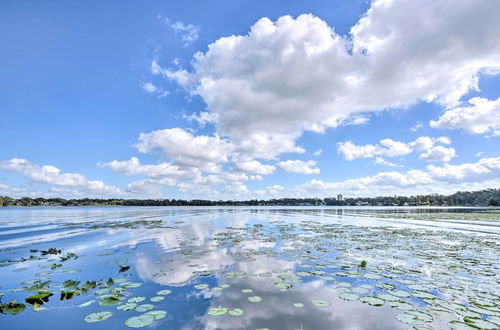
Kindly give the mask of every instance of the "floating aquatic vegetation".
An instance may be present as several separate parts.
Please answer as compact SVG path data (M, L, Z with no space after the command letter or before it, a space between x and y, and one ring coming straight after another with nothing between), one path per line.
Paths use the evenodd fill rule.
M163 300L166 298L163 296L154 296L156 297L153 297L149 300L153 302L158 302Z
M137 306L138 305L134 302L127 302L125 303L120 304L115 307L119 310L127 311L135 309Z
M249 301L253 303L257 303L262 301L262 298L259 296L251 296L247 298L248 300Z
M132 328L139 328L147 326L151 324L155 321L155 316L150 314L142 314L142 315L131 317L126 320L125 323L126 326Z
M317 307L327 307L331 305L331 303L327 301L323 300L315 299L311 299L312 304Z
M229 310L228 308L222 307L218 306L220 307L211 307L209 308L207 313L210 315L217 316L222 315L228 312Z
M305 307L304 306L304 304L299 302L298 303L294 303L293 306L299 308Z
M98 302L100 306L111 306L119 304L121 302L121 298L116 295L108 295L110 296L106 296L99 299Z
M243 310L238 308L236 308L228 310L228 314L232 316L240 316L244 314L244 311Z
M0 313L3 314L15 315L25 311L26 307L27 306L19 302L18 304L16 300L12 300L11 302L7 303L1 303L1 299L0 302Z
M81 308L90 306L92 304L96 301L95 300L92 300L88 301L77 306Z
M138 312L146 312L152 309L154 309L155 306L151 304L143 304L138 306L134 309Z
M91 313L85 316L84 319L85 322L91 323L103 321L109 318L113 315L113 313L109 311L104 311L100 312L97 312Z
M208 284L197 284L199 285L195 285L194 288L200 290L202 290L208 288Z
M168 289L164 289L159 291L155 294L160 295L167 295L171 293L172 293L172 291Z
M366 303L372 306L380 306L384 305L384 300L373 296L367 296L359 298L359 301Z

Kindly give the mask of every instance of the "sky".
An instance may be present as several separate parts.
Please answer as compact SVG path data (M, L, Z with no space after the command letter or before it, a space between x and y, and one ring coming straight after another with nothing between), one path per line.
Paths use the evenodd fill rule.
M320 1L314 0L244 1L240 0L128 1L31 1L5 0L0 3L0 194L13 197L219 199L267 199L285 197L312 197L441 194L500 187L500 5L495 0L430 0Z

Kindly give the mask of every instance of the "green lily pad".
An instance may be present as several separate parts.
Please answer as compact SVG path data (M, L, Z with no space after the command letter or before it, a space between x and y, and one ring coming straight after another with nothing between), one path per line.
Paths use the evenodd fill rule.
M128 300L129 303L138 303L144 301L146 298L143 296L135 296L137 297L133 297L129 299Z
M293 285L289 283L283 282L279 282L275 284L276 287L282 291L285 291L291 288L292 286L293 288Z
M302 303L294 303L293 306L299 308L305 307L304 306L304 304Z
M153 311L149 311L143 314L146 315L152 315L155 319L155 321L158 320L165 318L167 314L167 312L163 310L157 310Z
M251 289L242 289L241 292L244 293L250 293L254 291Z
M220 307L210 307L207 313L210 315L217 316L222 315L228 312L229 310L228 308L222 307L218 306Z
M384 300L381 299L373 296L365 296L367 297L362 297L358 300L364 303L366 303L372 306L380 306L384 305Z
M351 301L355 301L359 299L360 297L358 295L350 293L341 293L337 296L342 299L344 300Z
M84 321L90 323L98 322L103 321L109 318L113 315L113 313L109 311L105 311L101 312L97 312L91 313L85 316Z
M90 305L95 302L95 300L92 300L88 301L77 306L81 308L86 307Z
M240 316L244 314L244 311L242 309L236 308L234 309L230 309L228 312L229 315L234 316Z
M126 326L132 328L139 328L147 326L151 324L155 321L155 316L150 314L142 314L142 315L131 317L126 320L125 323Z
M150 304L141 304L143 305L139 305L135 310L138 312L145 312L150 310L154 308L154 305Z
M331 305L330 302L323 300L316 299L312 299L311 301L314 306L319 307L327 307Z
M133 302L126 302L128 303L124 303L117 306L116 308L119 310L127 311L135 309L137 306L137 304Z
M166 298L163 296L154 296L156 297L153 297L149 300L153 302L158 302L163 300Z
M195 285L194 288L200 290L202 290L208 288L208 285L206 284L197 284L199 285Z
M251 296L247 298L248 300L249 301L253 303L257 303L262 301L262 298L259 296Z
M10 303L0 304L0 313L5 314L11 315L15 315L20 313L26 310L26 305L17 303L16 300L12 300Z
M171 293L172 291L168 289L163 289L165 290L161 290L156 293L158 295L167 295Z
M104 297L98 300L100 306L111 306L119 304L121 300L118 296L110 295L112 296Z

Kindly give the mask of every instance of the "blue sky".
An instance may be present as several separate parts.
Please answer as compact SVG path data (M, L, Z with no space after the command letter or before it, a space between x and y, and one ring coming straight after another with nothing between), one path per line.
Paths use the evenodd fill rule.
M350 196L438 193L500 187L500 59L500 12L494 1L393 1L146 1L3 1L0 7L1 76L0 121L0 195L43 197L201 198L220 199L269 198L291 196L331 196L340 193Z

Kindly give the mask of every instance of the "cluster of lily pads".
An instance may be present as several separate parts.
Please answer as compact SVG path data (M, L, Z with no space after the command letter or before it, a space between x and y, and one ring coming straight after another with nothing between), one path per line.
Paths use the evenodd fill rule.
M258 255L298 262L298 267L265 274L249 274L241 272L226 272L224 277L240 279L257 276L272 278L277 289L284 291L291 290L296 282L323 280L334 288L342 300L360 302L375 306L387 305L400 311L395 318L408 325L425 329L444 322L452 329L498 329L500 325L500 261L498 257L500 243L495 236L466 234L455 232L408 229L397 229L389 227L365 227L307 221L297 224L277 221L271 224L259 224L239 228L229 227L223 232L218 233L214 239L220 247L229 248L230 254L242 261L255 261ZM267 248L249 249L247 242L275 243L286 248ZM312 304L319 307L329 306L330 302L312 298ZM221 307L213 309L216 316L230 311ZM296 303L299 308L303 303Z
M21 282L22 287L8 290L9 293L20 292L27 292L32 294L25 297L23 302L12 300L7 303L2 303L1 299L4 294L0 294L0 313L14 315L24 312L29 304L36 311L43 311L51 298L58 295L60 301L70 300L77 296L93 294L95 298L73 307L84 308L96 303L101 307L114 307L118 310L125 311L134 311L141 314L129 317L125 322L126 326L132 328L144 327L166 317L167 312L163 310L154 310L155 306L149 303L138 304L146 299L144 296L137 296L126 299L130 294L127 290L140 287L144 283L128 281L127 276L81 282L80 280L70 279L60 282L51 279L56 272L73 274L80 271L72 269L63 269L61 264L54 263L56 260L60 262L77 259L79 256L71 252L64 254L62 250L54 248L42 251L30 250L30 254L37 253L41 256L32 255L28 258L21 258L17 260L8 260L4 262L10 265L16 262L34 261L45 260L49 265L50 271L37 273L38 279ZM84 321L89 323L100 322L108 319L114 314L109 309L85 315ZM157 296L151 297L150 302L161 302L172 290L165 289L157 292ZM130 266L123 264L123 261L117 261L118 273L123 273L129 270Z

